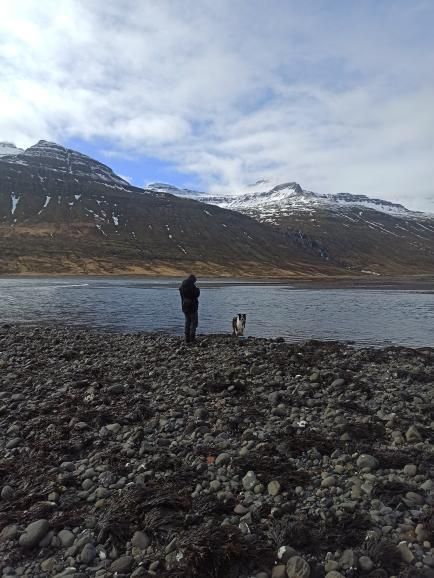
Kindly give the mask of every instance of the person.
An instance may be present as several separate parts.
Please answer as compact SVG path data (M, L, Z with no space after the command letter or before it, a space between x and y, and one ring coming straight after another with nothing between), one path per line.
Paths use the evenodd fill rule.
M185 318L185 339L186 343L190 343L195 340L197 325L198 327L198 309L199 303L198 299L200 295L200 290L196 285L197 279L192 273L188 278L184 280L179 288L181 298L182 308Z

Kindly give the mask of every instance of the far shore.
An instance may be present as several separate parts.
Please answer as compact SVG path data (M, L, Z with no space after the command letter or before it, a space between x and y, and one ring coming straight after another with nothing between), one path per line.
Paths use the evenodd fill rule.
M317 290L332 289L339 289L412 290L434 291L434 275L394 276L369 276L342 277L315 277L293 278L285 277L279 278L218 276L214 277L207 276L199 277L201 283L221 285L262 285L266 286L277 285L288 285L288 288ZM108 280L130 280L148 282L161 282L176 283L184 277L181 275L173 276L125 274L101 275L71 274L66 273L58 274L25 273L16 275L14 274L0 275L0 280L23 279L59 279Z

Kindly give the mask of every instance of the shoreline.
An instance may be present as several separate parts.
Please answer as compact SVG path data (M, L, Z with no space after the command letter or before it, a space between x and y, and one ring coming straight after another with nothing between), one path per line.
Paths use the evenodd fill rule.
M292 344L276 339L235 340L229 336L203 336L190 348L174 335L109 333L94 329L35 326L0 326L0 572L9 576L8 568L30 576L141 576L198 578L235 576L260 578L286 576L296 567L313 576L348 576L354 566L361 576L376 575L431 578L434 539L429 521L433 506L432 384L434 379L434 348L354 348L343 343L310 341Z
M424 275L415 276L381 277L352 277L338 278L334 277L324 278L279 278L211 277L205 276L200 278L199 282L209 285L211 284L229 286L234 285L247 286L251 285L260 286L277 286L282 285L295 289L303 289L324 290L328 289L393 290L424 290L428 292L434 292L434 276ZM160 283L164 282L175 284L182 280L183 276L172 276L124 275L70 275L66 274L52 275L0 275L0 280L29 280L50 279L67 280L74 279L98 281L123 280L129 280Z

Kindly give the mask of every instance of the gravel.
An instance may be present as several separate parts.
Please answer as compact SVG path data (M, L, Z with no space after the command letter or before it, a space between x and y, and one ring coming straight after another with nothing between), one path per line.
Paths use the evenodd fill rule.
M179 338L165 335L121 334L70 328L0 326L0 576L70 576L79 577L154 576L161 578L250 578L399 577L430 578L434 577L432 385L434 381L434 350L427 348L354 348L345 344L312 342L292 344L277 340L216 336L200 337L195 345L185 346Z

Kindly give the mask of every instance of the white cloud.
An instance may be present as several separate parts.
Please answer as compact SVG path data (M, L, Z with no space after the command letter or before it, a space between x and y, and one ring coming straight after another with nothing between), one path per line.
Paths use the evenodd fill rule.
M413 208L434 210L434 114L432 104L434 100L434 43L431 32L434 21L434 6L425 0L351 3L338 0L303 3L287 0L194 1L154 0L22 0L2 3L0 26L0 138L26 147L41 138L63 141L71 137L102 140L113 155L147 155L165 160L199 179L203 187L216 191L239 189L265 176L277 180L297 180L305 187L322 192L349 191L374 195L406 203Z

